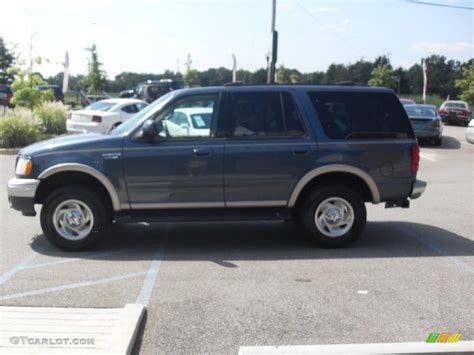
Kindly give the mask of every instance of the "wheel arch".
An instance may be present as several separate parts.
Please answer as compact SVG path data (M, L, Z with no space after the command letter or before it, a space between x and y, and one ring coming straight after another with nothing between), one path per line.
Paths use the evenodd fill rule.
M381 201L378 188L375 182L369 174L359 168L342 164L332 164L320 167L310 171L301 178L293 189L288 202L288 207L291 208L295 207L306 189L310 188L321 182L326 183L326 182L330 183L344 180L348 181L350 180L357 184L359 188L363 189L362 193L367 197L365 199L370 201L375 204Z
M46 182L55 177L67 175L68 173L75 174L82 174L94 180L88 180L92 182L92 181L103 189L107 194L110 199L111 206L114 211L120 211L121 209L120 201L116 190L110 180L101 172L87 165L76 163L65 163L52 166L43 171L37 178L41 180L38 193L41 193L41 187L42 183Z

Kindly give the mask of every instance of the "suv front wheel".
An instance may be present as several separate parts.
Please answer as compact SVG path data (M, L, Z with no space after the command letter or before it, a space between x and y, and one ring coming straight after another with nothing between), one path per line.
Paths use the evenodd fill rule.
M345 186L331 185L322 187L312 192L303 205L301 212L302 223L313 240L320 246L328 248L337 248L345 246L353 242L361 235L366 223L366 208L363 200L358 192Z
M77 185L61 187L53 192L43 204L40 218L43 231L47 239L54 245L62 250L75 251L85 249L89 247L104 235L110 223L110 209L104 202L100 195L83 186Z

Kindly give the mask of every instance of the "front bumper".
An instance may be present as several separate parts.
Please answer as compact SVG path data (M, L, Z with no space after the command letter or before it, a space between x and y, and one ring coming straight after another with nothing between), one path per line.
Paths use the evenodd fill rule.
M420 180L416 180L413 184L412 189L410 196L411 199L416 199L420 197L424 192L426 188L427 184L425 181Z
M12 208L16 210L21 211L23 215L34 216L36 213L34 209L34 201L37 188L41 180L33 179L27 179L13 178L8 181L7 186L7 190L8 198Z

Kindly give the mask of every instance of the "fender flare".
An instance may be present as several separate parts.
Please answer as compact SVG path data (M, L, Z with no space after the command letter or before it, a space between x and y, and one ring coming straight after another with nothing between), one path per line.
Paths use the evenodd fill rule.
M45 179L55 174L63 172L81 172L89 175L97 179L105 188L109 194L112 204L114 211L120 211L121 209L120 201L117 192L115 188L109 179L102 173L96 169L90 166L82 164L76 163L62 163L50 167L39 174L38 179Z
M359 168L353 166L341 164L330 164L312 170L305 174L298 182L291 193L290 198L288 203L288 207L292 208L296 203L298 197L301 192L306 185L313 179L319 176L329 173L346 173L351 174L360 178L365 182L372 196L372 201L375 205L380 202L380 194L377 185L369 174Z

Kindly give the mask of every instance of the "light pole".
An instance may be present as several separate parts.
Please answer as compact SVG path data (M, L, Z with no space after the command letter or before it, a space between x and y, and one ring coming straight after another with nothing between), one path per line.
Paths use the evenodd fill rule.
M237 68L237 63L235 54L232 54L233 62L232 78L232 82L236 82L237 80L237 76L236 72Z
M276 0L272 0L272 16L271 27L272 41L271 60L269 68L269 76L268 80L267 80L269 84L273 84L275 81L275 73L277 58L278 37L278 33L275 29L276 17Z

